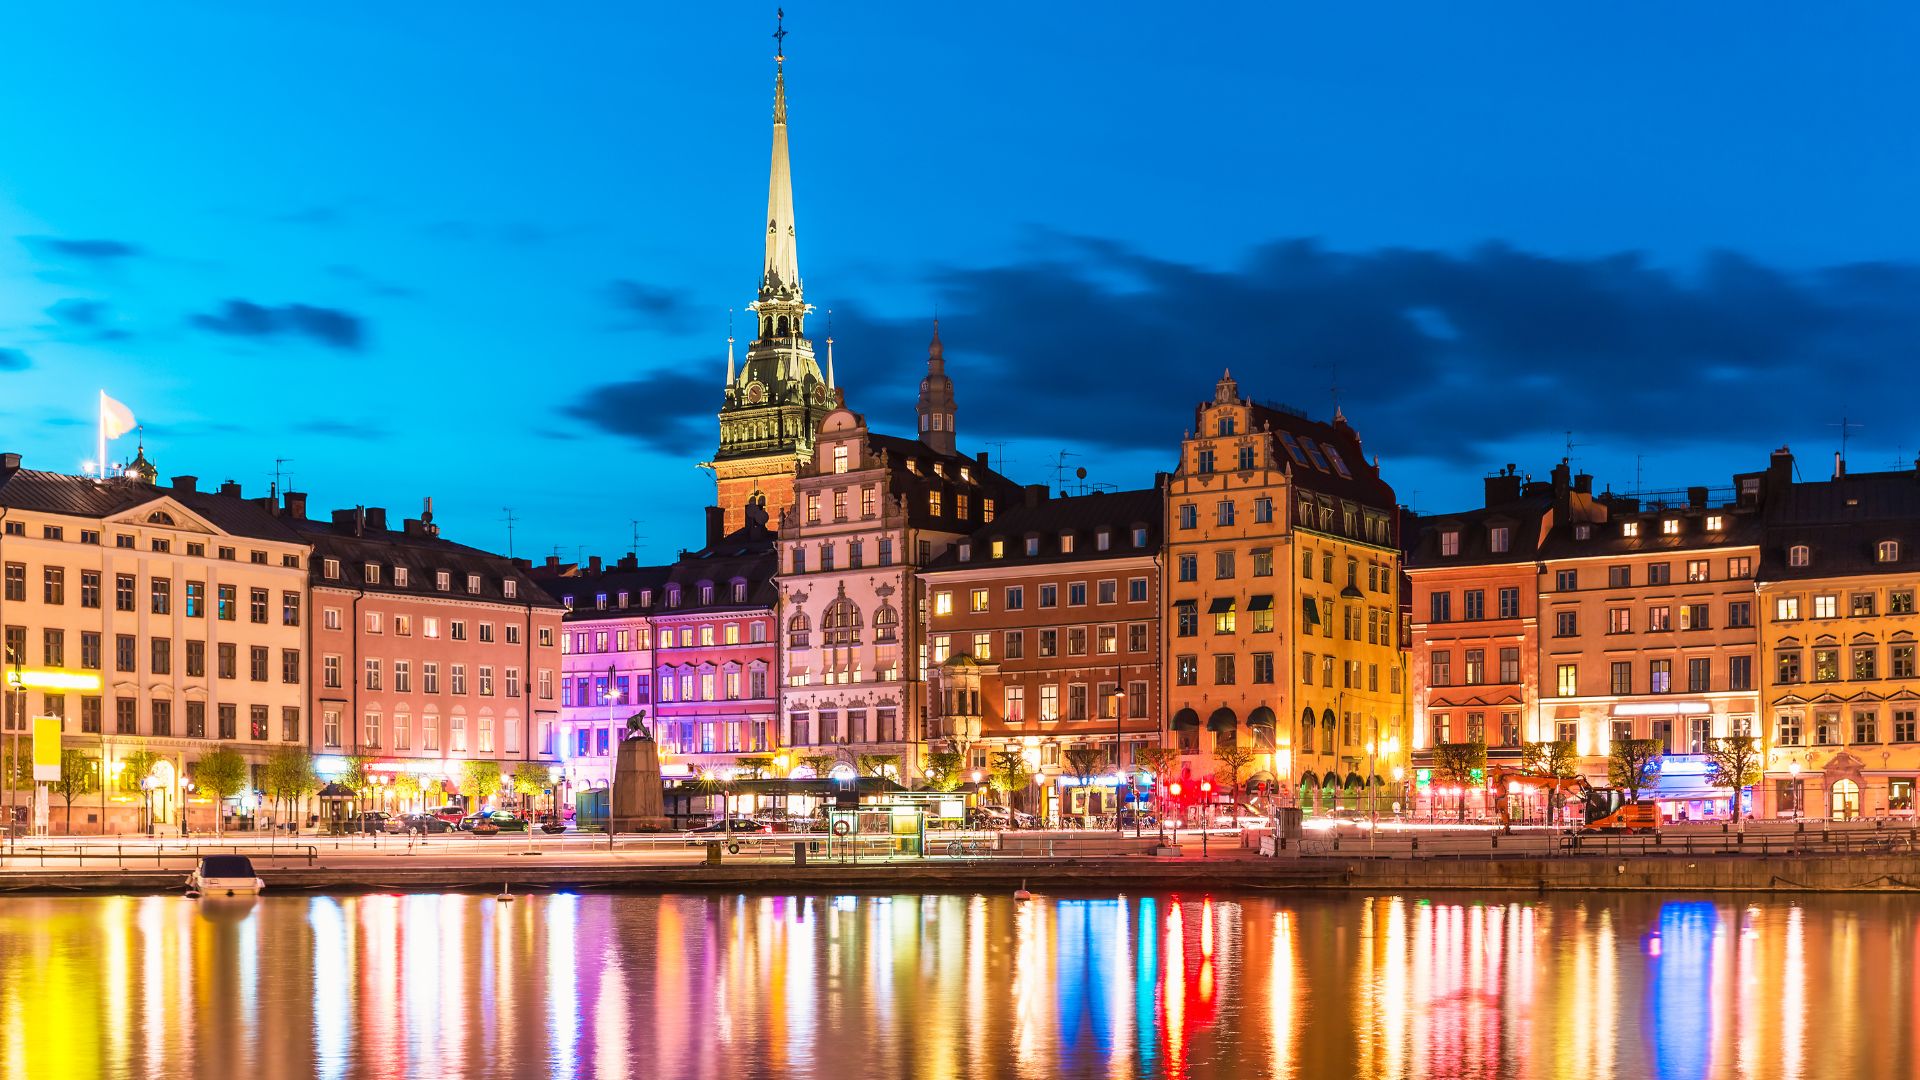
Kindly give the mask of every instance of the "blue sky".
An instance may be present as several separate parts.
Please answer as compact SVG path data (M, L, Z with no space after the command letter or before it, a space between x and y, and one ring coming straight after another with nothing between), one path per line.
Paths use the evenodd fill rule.
M1636 4L1573 11L1561 5L834 5L788 4L789 84L800 253L809 301L834 312L837 365L851 403L879 426L905 432L936 306L959 396L962 443L999 454L1017 478L1050 481L1063 449L1099 483L1147 484L1226 365L1250 394L1327 412L1331 386L1403 498L1432 511L1469 503L1483 474L1510 460L1543 475L1573 432L1576 462L1619 490L1718 483L1790 443L1811 475L1825 472L1843 413L1854 419L1853 468L1879 468L1920 449L1905 406L1917 381L1920 148L1909 116L1920 82L1908 55L1920 21L1911 5ZM647 559L698 543L729 311L752 299L766 182L772 10L740 5L154 5L105 9L41 2L0 11L12 52L0 86L0 444L40 467L74 469L90 455L93 391L102 386L135 408L160 469L264 490L279 456L319 510L362 503L413 513L428 494L452 537L502 548L512 506L519 555L624 552L637 518Z

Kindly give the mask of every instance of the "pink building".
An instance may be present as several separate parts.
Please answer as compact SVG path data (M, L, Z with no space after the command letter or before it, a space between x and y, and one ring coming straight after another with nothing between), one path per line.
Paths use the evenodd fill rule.
M383 508L335 511L329 523L304 519L304 496L288 494L289 522L311 545L313 718L312 743L323 776L343 773L351 758L361 758L381 793L374 802L394 811L444 804L468 779L468 762L493 761L504 779L538 770L547 774L557 762L561 608L512 560L442 539L428 512L391 531Z

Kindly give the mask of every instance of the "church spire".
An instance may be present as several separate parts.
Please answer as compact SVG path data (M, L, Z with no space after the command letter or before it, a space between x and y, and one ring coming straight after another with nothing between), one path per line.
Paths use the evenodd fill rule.
M776 78L773 114L773 134L768 203L764 270L759 292L760 304L785 301L800 304L801 284L798 267L787 129L787 108L784 84L784 32L783 17L774 35L776 42ZM793 324L797 332L799 319L795 317Z
M735 380L736 375L735 352L734 346L735 342L732 323L732 312L730 308L729 313L729 323L727 339L727 363L726 386L731 387Z
M955 406L952 380L945 373L943 344L939 335L938 319L935 317L928 357L928 372L921 382L918 404L919 438L923 444L940 453L955 454L954 412Z

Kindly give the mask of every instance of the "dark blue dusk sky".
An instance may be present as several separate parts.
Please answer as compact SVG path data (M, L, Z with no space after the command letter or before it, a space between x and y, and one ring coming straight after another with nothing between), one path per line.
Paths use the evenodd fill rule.
M938 307L967 447L1002 443L1008 473L1050 481L1061 449L1095 481L1135 487L1169 464L1192 407L1229 365L1249 395L1329 412L1329 383L1403 499L1432 512L1477 499L1481 474L1511 460L1544 475L1573 431L1575 462L1618 490L1721 483L1790 443L1810 476L1829 470L1842 414L1854 418L1853 468L1883 468L1920 450L1911 416L1920 348L1920 138L1914 134L1920 7L1721 4L1021 5L787 4L791 124L801 263L810 302L833 311L837 366L851 404L882 429L907 432L931 314ZM454 539L504 548L503 506L515 509L517 554L621 553L638 518L648 560L698 542L730 309L753 299L769 147L772 5L252 4L78 5L43 1L0 11L10 58L0 71L0 440L36 467L76 470L91 455L94 391L104 387L137 412L160 470L265 489L279 456L319 510L362 503L414 514L427 494Z

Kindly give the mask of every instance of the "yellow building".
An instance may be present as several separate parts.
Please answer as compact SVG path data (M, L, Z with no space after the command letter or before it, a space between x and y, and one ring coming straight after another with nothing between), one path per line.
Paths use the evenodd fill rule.
M0 455L0 614L8 670L72 673L74 690L32 689L8 693L3 730L9 743L37 715L63 719L62 743L104 763L108 789L77 797L70 808L58 797L42 820L55 832L131 831L140 827L148 802L156 825L173 830L186 814L194 828L212 828L214 807L189 786L194 767L205 752L223 746L238 750L256 767L277 748L305 746L306 544L262 501L243 499L237 484L202 493L192 477L175 477L171 487L156 486L143 454L135 463L136 475L105 480L23 469L18 454ZM249 816L257 801L241 796L226 809L235 816ZM128 763L154 762L138 778L126 773ZM27 791L9 792L13 805L21 805Z
M1756 801L1763 816L1830 818L1877 817L1914 818L1914 785L1920 776L1920 668L1915 665L1920 636L1920 469L1848 475L1840 467L1829 481L1791 482L1792 456L1779 452L1770 471L1767 536L1758 587L1762 619L1763 704L1770 726L1764 779Z
M1244 796L1276 782L1281 802L1326 810L1339 806L1389 809L1407 762L1405 661L1400 632L1400 564L1394 493L1364 457L1359 437L1340 414L1329 424L1242 398L1230 374L1197 410L1195 427L1183 441L1179 470L1168 480L1165 567L1167 696L1172 738L1182 753L1182 770L1193 782L1217 772L1221 747L1250 745L1257 755L1241 774Z

